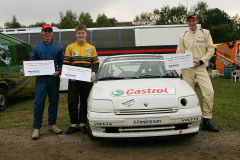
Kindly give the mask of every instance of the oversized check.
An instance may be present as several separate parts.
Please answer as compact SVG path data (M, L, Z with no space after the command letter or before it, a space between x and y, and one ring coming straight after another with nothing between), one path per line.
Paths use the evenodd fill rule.
M168 55L164 56L164 58L165 66L166 70L171 70L185 68L193 67L194 66L193 61L193 59L192 52L187 52L189 53L178 54Z
M54 61L52 60L36 60L34 61L23 61L24 69L24 75L27 76L34 76L47 75L51 75L55 72Z
M92 70L88 68L79 67L67 65L63 65L62 69L61 78L74 79L78 80L83 81L91 82L91 74Z

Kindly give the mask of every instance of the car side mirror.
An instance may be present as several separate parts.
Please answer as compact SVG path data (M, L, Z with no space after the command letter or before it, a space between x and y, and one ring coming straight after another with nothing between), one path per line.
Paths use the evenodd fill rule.
M180 74L180 78L183 79L182 74Z

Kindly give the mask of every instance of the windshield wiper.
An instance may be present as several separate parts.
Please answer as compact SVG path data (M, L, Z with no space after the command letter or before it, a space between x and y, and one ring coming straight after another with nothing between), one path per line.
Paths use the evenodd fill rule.
M155 75L144 75L142 76L138 76L139 79L144 78L161 78L163 76Z
M178 78L174 76L170 76L166 75L165 76L153 75L143 75L141 76L127 77L106 77L98 79L95 80L98 81L111 80L115 80L128 79L135 79L150 78Z
M145 75L137 77L140 79L143 78L177 78L177 76L170 75L172 76L166 75L162 76L156 75Z
M164 75L166 76L162 76L162 78L178 78L178 77L173 75L169 76L170 75Z
M95 79L98 81L111 80L116 80L123 79L127 79L124 77L103 77L105 78Z

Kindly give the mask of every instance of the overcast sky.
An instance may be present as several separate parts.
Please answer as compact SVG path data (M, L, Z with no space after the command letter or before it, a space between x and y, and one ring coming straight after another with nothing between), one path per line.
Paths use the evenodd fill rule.
M0 11L0 27L3 27L5 22L10 21L11 23L13 15L16 15L18 22L23 25L28 25L33 24L44 21L47 23L58 23L60 19L59 13L67 10L71 10L79 15L82 11L85 12L89 12L93 19L95 21L98 14L105 14L108 18L113 17L120 22L123 21L133 21L136 15L140 15L142 12L152 12L155 8L160 9L164 6L168 5L171 7L177 6L180 4L187 6L189 11L191 10L192 6L196 5L200 0L38 0L40 1L32 0L5 0L1 0ZM239 0L203 0L209 4L209 8L218 8L225 11L231 16L240 15Z

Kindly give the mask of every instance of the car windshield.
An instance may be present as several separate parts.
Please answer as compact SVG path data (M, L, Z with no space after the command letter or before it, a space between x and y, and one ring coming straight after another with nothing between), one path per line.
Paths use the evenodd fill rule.
M107 80L126 79L133 79L152 78L177 78L178 76L177 71L173 70L166 71L165 66L163 61L145 61L141 60L143 61L124 61L112 62L104 63L101 67L98 73L96 80Z

